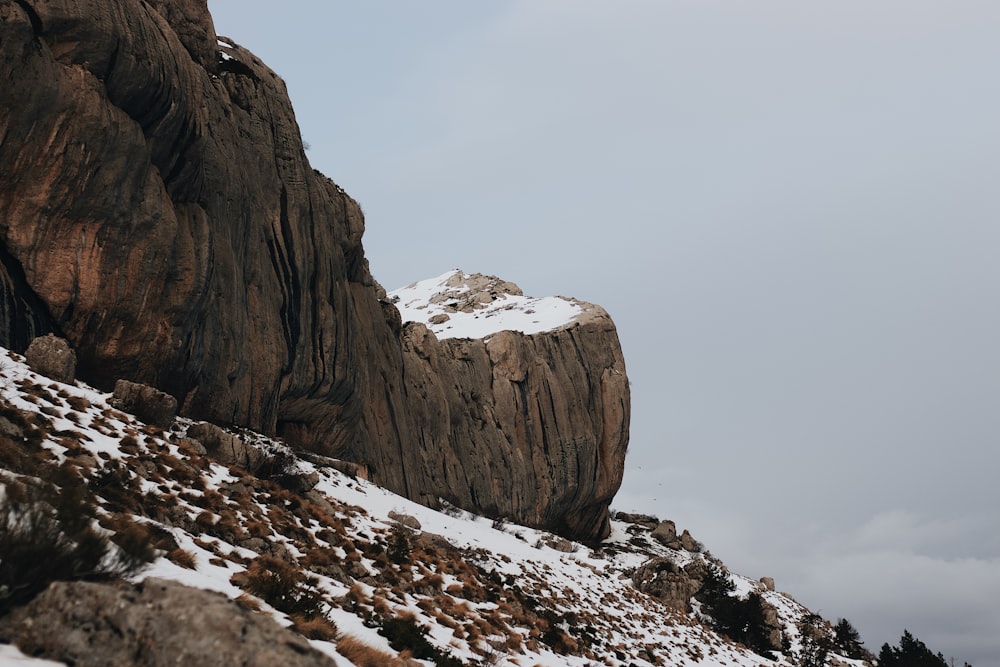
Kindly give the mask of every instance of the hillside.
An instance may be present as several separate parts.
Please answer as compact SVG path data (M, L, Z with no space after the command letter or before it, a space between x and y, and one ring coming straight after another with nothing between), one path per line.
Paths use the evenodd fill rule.
M221 615L251 612L312 636L308 644L340 665L438 664L443 665L733 665L798 664L804 646L799 628L810 613L790 597L739 575L730 575L740 596L756 590L775 610L788 648L772 662L716 634L700 621L697 613L686 613L636 589L631 578L643 564L659 558L679 566L715 560L685 536L687 547L668 548L651 536L648 516L613 521L611 536L593 549L542 531L477 516L450 506L435 512L351 474L356 467L313 455L300 459L282 443L245 430L236 432L243 462L256 470L255 474L231 462L234 456L212 457L187 432L198 432L196 423L179 417L167 429L151 426L110 406L112 397L84 385L55 382L30 370L19 355L6 352L0 368L0 450L5 488L58 476L57 471L81 478L97 501L96 518L111 532L128 533L135 522L155 547L155 559L131 580L143 583L130 600L164 579L215 592L240 602L223 608ZM81 627L59 616L67 598L56 608L44 607L45 594L25 613L16 611L0 621L0 637L36 656L77 665L109 664L109 656L133 655L141 643L166 645L152 625L118 635L101 628L108 619L100 612ZM198 656L198 632L185 638L188 664L212 664L211 654ZM283 585L295 594L283 597L261 582L268 574L283 573ZM160 601L157 617L186 617L192 613ZM16 664L12 647L0 652L0 664ZM216 651L228 650L226 637L215 637ZM64 591L71 601L81 591Z

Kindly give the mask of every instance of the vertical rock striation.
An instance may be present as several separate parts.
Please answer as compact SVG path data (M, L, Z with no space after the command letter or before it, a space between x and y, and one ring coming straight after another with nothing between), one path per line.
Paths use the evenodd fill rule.
M215 34L205 0L0 0L0 342L22 350L33 336L55 330L70 341L78 354L78 375L107 389L120 377L154 386L177 398L182 413L200 420L245 426L282 436L294 445L366 464L374 480L427 503L441 496L464 506L593 541L607 530L607 505L619 485L628 433L628 390L614 326L604 312L543 335L498 334L488 341L439 340L420 324L403 327L399 314L370 274L360 242L365 225L359 206L337 185L309 167L284 83L250 52Z

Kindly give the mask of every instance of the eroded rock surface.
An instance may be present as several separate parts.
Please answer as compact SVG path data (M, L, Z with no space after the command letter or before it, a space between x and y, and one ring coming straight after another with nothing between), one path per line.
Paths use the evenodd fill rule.
M33 339L25 353L26 362L35 371L52 379L66 383L71 383L75 382L76 360L76 355L65 339L49 334Z
M192 588L166 580L149 579L139 584L116 583L56 582L30 603L0 620L0 639L16 645L26 654L82 667L146 667L232 665L251 667L335 667L337 662L315 649L301 636L278 625L274 620L241 607L221 594Z
M115 384L111 405L116 408L133 414L147 423L164 428L169 428L177 414L177 402L174 397L151 386L119 379Z
M678 566L670 558L658 557L650 560L638 567L633 575L633 584L641 591L658 598L672 608L688 613L692 611L691 599L700 589L705 576L705 565L703 561L693 560L683 567Z
M243 426L284 437L291 445L358 462L373 480L425 503L444 498L465 507L593 541L607 532L607 504L620 484L628 430L628 387L614 325L602 310L549 333L498 334L487 341L439 340L420 324L407 327L370 274L360 241L365 224L359 207L341 188L309 167L284 83L233 39L217 38L204 0L142 2L138 0L22 0L0 3L0 307L2 337L16 348L42 332L57 331L77 350L79 377L108 390L119 377L153 386L177 398L182 415L218 424Z

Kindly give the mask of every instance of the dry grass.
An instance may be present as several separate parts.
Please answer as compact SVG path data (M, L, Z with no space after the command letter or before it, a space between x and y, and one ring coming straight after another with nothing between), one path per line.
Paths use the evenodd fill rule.
M300 634L309 639L328 641L333 641L338 636L338 629L335 623L325 616L320 615L309 618L301 615L294 615L290 617L292 621L292 628Z
M388 652L371 646L351 635L343 635L337 642L337 651L347 659L359 667L417 667L422 664L404 655L395 656Z
M250 611L257 612L261 611L261 605L259 599L244 592L234 600L238 605Z
M166 558L175 564L181 567L192 570L196 569L196 557L193 552L178 547L169 552L166 556Z
M196 524L204 529L206 529L214 527L216 522L216 517L214 513L206 510L198 514L195 520Z

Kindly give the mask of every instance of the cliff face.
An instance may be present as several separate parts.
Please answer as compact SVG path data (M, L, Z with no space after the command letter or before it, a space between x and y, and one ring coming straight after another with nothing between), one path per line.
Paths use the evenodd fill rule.
M177 397L183 413L197 419L244 426L283 436L290 444L368 464L373 480L428 503L441 496L463 506L590 540L606 531L607 505L620 483L627 436L628 393L615 330L605 313L544 335L501 334L484 341L440 341L416 324L403 329L399 314L370 275L361 245L364 222L358 205L334 183L309 167L283 82L251 53L216 35L204 1L76 0L0 0L0 318L0 343L22 350L32 336L55 329L76 347L81 377L108 389L118 377L151 384Z

